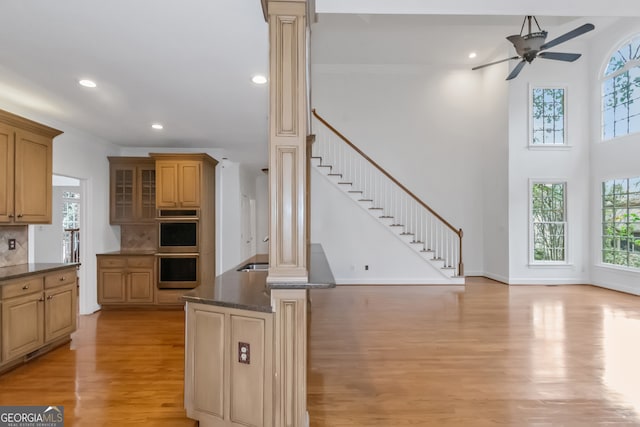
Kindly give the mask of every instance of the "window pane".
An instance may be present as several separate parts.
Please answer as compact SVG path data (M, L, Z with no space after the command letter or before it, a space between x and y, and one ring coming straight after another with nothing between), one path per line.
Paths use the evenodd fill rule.
M534 261L544 262L547 261L565 261L565 183L534 183L532 186L532 225L533 234L532 257Z
M532 144L565 144L563 132L564 126L564 101L565 91L561 88L556 89L538 88L532 89L532 106L531 110L532 116Z
M617 179L603 182L602 207L603 228L602 247L602 262L636 268L640 268L638 257L640 256L640 190L640 176L628 179Z

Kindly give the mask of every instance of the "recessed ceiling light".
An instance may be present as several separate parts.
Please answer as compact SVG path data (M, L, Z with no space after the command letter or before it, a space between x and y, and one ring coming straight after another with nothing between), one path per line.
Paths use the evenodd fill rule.
M82 86L90 88L95 88L97 85L94 81L86 79L83 79L78 82L81 86Z
M267 83L267 78L263 75L254 75L252 78L252 82L256 84L263 84Z
M151 125L152 128L156 130L161 130L163 129L163 125L159 123L155 123Z
M476 58L477 55L476 52L472 52L470 53L469 53L468 57L471 59Z

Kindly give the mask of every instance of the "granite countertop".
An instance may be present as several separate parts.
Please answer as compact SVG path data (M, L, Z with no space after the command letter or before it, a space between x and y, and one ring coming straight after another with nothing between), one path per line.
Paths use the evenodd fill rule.
M0 281L14 279L30 275L58 270L80 265L80 263L31 263L27 264L23 264L12 266L0 267Z
M268 262L268 255L257 255L249 259L230 270L217 277L213 283L205 283L185 294L183 298L189 302L201 303L262 312L272 312L270 292L271 289L306 289L329 288L335 287L335 282L321 245L313 244L310 248L310 258L309 281L305 283L293 282L266 282L268 271L260 271L241 272L236 270L248 263L257 262Z

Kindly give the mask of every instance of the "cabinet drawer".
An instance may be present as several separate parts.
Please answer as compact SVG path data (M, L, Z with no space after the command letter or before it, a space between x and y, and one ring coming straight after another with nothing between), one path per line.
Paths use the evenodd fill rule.
M45 277L45 289L47 289L58 286L75 283L76 275L75 267L74 269L69 269L53 273L47 274Z
M154 264L155 258L154 256L135 256L133 257L129 257L127 261L128 266L131 267L153 268Z
M127 262L126 258L122 257L104 256L106 257L98 257L98 265L100 268L117 267L126 267Z
M2 286L0 286L3 300L4 299L25 295L37 292L41 292L43 289L43 280L42 276L38 276L40 277L30 278L13 282L13 283Z

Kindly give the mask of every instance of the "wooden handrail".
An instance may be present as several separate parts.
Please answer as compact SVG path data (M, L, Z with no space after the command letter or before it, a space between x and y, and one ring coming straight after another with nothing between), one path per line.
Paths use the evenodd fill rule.
M443 223L460 237L461 239L463 234L462 229L457 229L453 226L424 202L420 199L403 185L356 146L318 114L314 108L311 113L322 123L339 137L348 145L369 162L394 183L410 196L419 204L426 209Z

